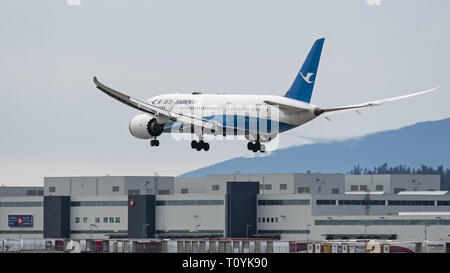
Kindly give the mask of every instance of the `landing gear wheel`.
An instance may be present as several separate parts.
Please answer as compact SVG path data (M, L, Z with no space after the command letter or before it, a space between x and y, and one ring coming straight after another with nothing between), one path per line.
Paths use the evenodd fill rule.
M209 143L204 143L203 149L205 150L203 151L208 151L210 147Z
M247 146L248 150L252 150L253 148L253 143L252 142L248 142Z
M191 147L192 149L196 149L198 145L197 141L195 140L194 139L191 143Z
M159 140L153 139L152 141L151 139L150 145L153 146L159 146Z
M263 153L265 152L266 148L264 144L261 144L260 147L260 152Z
M260 150L261 146L262 145L258 142L257 142L253 145L257 147L255 148L258 150Z

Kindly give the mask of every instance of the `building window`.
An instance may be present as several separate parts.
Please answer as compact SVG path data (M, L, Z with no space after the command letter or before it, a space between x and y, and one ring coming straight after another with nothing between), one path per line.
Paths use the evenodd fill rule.
M262 222L261 221L261 218L259 216L258 218L258 223Z
M87 223L88 222L88 218L87 217L83 217L83 223Z
M310 193L310 188L308 187L299 187L298 189L298 193L302 194L306 194Z
M188 189L186 188L182 188L181 190L181 194L187 194L188 193Z
M350 191L358 191L358 186L356 185L351 185Z
M278 217L275 217L275 222L278 223Z
M336 205L336 201L334 200L322 200L318 199L317 201L316 199L316 205Z
M274 218L272 216L271 221L271 223L274 223Z
M417 191L417 189L419 188L415 187L414 186L413 191Z
M360 185L360 191L367 191L368 189L367 185Z
M44 191L42 190L38 190L37 195L39 196L43 196L44 195Z
M219 191L220 187L219 185L212 185L212 191Z
M334 194L339 194L339 188L332 188L332 189L331 193Z
M267 224L268 223L270 222L270 218L268 216L266 219Z
M263 216L262 221L264 224L265 222L265 218Z
M383 191L384 189L383 190L383 185L376 185L376 191Z
M280 190L287 190L287 184L280 184Z
M407 190L404 188L395 188L394 190L394 194L398 194L399 192Z
M224 205L224 200L157 200L156 202L156 206L190 206L209 205Z
M49 187L49 192L55 192L56 191L55 187Z
M120 223L120 217L116 217L115 220L116 223Z
M317 189L317 193L320 194L321 194L321 186L318 186Z
M108 222L108 218L106 217L103 218L103 223L107 223Z
M160 190L159 189L158 194L162 195L166 195L170 194L170 191L166 189L162 190Z
M338 200L338 204L341 205L383 205L384 207L385 203L385 200Z
M110 223L114 223L114 217L110 217L109 220Z
M308 205L310 204L310 200L306 200L290 199L287 199L283 200L258 200L258 204L259 206L266 205Z
M264 184L259 184L259 188L260 190L264 189Z
M96 217L95 219L95 223L100 223L100 217Z
M264 190L272 190L272 185L270 184L264 184Z
M80 218L78 217L75 218L75 223L79 223L80 222Z
M128 190L128 195L139 195L140 193L140 191L139 190L135 190L132 189Z
M389 200L388 203L388 205L399 206L434 206L434 201L428 200Z
M113 186L112 189L113 192L119 192L119 186Z
M27 196L36 196L36 190L27 190Z

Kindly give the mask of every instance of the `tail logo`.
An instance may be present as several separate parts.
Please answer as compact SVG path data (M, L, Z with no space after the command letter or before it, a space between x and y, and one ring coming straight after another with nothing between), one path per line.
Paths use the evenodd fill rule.
M300 74L305 81L306 82L310 84L315 82L313 81L311 81L310 78L315 74L313 73L307 73L307 75L306 76L301 73L303 72L300 72Z

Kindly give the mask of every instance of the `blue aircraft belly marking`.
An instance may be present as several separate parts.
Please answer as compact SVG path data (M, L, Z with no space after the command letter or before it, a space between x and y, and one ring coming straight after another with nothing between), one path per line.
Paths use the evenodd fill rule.
M254 117L243 116L237 115L213 115L209 116L205 116L201 118L212 121L216 121L224 124L222 125L227 126L227 119L233 121L232 124L239 128L237 120L242 119L245 121L243 125L244 130L249 130L249 123L256 121L257 123L257 129L264 128L263 122L267 124L267 132L271 134L273 127L271 126L276 126L278 123L278 128L280 133L291 129L297 126L287 123L274 121L269 119L265 119ZM170 133L173 126L177 124L177 123L173 121L168 121L164 126L164 133ZM235 129L233 134L237 134L237 130Z

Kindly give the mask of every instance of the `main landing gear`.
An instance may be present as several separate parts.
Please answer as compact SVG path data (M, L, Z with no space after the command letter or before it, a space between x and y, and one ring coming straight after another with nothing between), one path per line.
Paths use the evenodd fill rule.
M259 152L264 153L265 151L265 145L260 143L260 142L256 141L258 142L252 143L254 142L248 142L247 146L248 150L250 150L256 153L257 151L261 151Z
M204 151L208 151L210 147L209 143L205 142L202 140L198 141L194 140L191 142L191 148L196 150L199 151L203 149Z
M150 145L153 146L157 146L155 147L159 146L159 140L155 139L154 139L150 141Z

